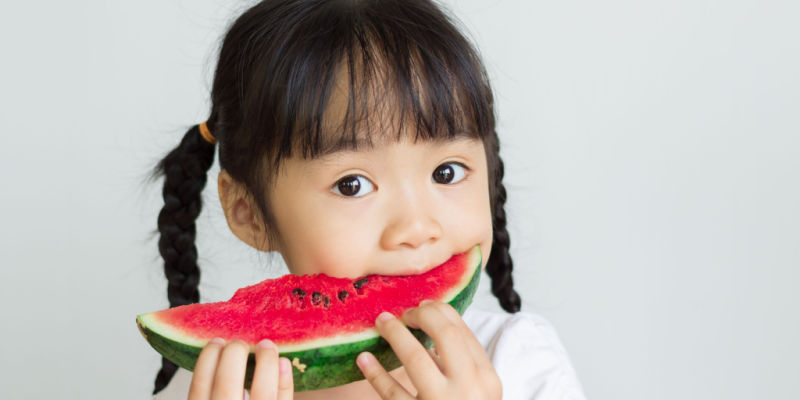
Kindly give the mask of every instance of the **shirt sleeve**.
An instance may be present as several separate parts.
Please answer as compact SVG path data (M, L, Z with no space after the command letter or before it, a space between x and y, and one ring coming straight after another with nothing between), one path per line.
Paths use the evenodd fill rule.
M536 314L520 312L512 315L504 322L486 346L487 351L503 385L503 400L586 400L583 390L567 354L553 326L544 318Z

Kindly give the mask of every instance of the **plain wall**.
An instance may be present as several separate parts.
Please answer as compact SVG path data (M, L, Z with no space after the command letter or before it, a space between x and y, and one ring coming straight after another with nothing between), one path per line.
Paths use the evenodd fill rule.
M506 180L515 283L527 311L541 313L556 326L590 399L800 399L800 312L800 117L800 3L788 1L525 1L447 0L483 55L495 88ZM0 353L0 398L147 399L160 359L139 335L133 320L137 314L166 307L165 283L153 233L161 204L159 184L144 184L145 173L178 141L188 127L206 119L210 83L221 33L247 3L201 0L36 2L5 0L0 7L0 102L2 202L0 209L0 306L2 310ZM216 194L216 163L209 175L205 209L198 221L203 301L227 299L236 288L286 271L238 241L226 227ZM498 309L484 284L478 306Z

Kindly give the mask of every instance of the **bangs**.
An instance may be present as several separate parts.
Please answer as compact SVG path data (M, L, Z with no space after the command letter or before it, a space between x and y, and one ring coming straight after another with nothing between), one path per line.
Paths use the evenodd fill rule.
M371 146L379 140L401 140L404 135L413 140L436 141L467 137L485 140L494 130L492 95L485 70L473 47L459 32L450 18L428 4L405 0L374 2L331 1L291 17L295 25L283 27L285 34L279 41L268 41L258 54L271 54L270 59L254 60L258 65L245 95L244 120L252 122L263 149L270 149L264 162L271 162L274 172L284 157L317 158L340 150L356 150Z

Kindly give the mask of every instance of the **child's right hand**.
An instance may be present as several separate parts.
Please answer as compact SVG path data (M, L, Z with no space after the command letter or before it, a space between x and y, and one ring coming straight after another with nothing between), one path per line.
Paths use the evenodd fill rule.
M242 341L233 341L226 344L222 339L214 339L207 344L201 352L196 363L189 392L189 400L242 400L244 396L244 382L247 359L250 350L248 345ZM293 382L291 365L288 359L279 357L275 345L270 341L265 339L258 343L255 351L256 363L250 393L250 400L291 400L293 396Z

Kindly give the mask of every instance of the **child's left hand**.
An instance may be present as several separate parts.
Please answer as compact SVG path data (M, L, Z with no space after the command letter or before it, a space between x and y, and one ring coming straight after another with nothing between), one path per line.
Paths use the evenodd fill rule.
M376 321L376 329L387 340L402 363L414 386L418 390L417 399L500 399L502 395L501 382L486 353L481 345L456 311L448 303L424 301L419 307L407 310L401 318L409 327L421 329L433 339L438 357L425 349L400 320L388 313L381 314ZM415 398L399 384L380 364L371 353L362 353L358 358L358 364L364 375L383 400Z

